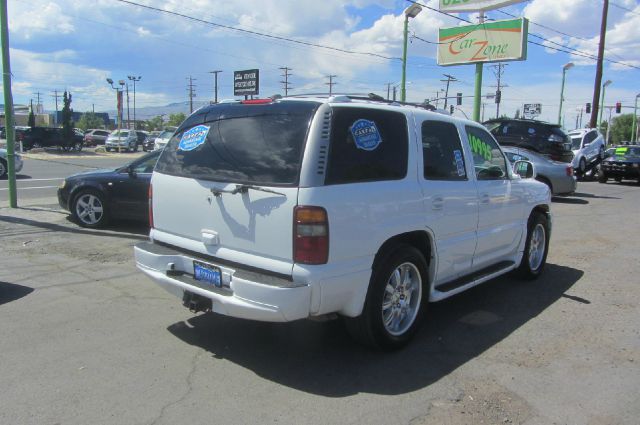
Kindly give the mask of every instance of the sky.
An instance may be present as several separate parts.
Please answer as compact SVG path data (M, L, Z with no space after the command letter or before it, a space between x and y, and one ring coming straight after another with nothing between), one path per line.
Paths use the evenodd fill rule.
M328 75L335 75L334 92L355 93L376 93L386 97L388 84L400 85L404 11L412 3L400 0L131 0L8 0L13 103L27 104L39 94L45 110L55 110L54 92L71 91L74 111L114 111L117 96L105 79L126 80L128 76L142 76L136 87L136 104L140 108L187 101L187 78L194 78L196 101L214 100L214 79L210 71L218 70L219 99L233 98L233 70L260 69L260 96L283 93L281 66L290 68L291 94L327 92ZM529 39L548 47L529 44L527 60L508 62L501 79L503 87L500 114L512 115L526 103L542 103L542 120L557 121L563 65L571 61L575 66L566 72L564 119L565 129L575 128L580 108L591 102L596 69L594 60L549 48L565 46L593 55L597 53L603 0L531 0L486 13L488 20L510 19L508 14L530 18ZM450 97L459 91L465 96L473 96L475 65L440 67L435 60L438 28L458 26L461 21L425 8L409 25L407 72L407 100L418 102L436 97L445 86L443 74L451 74L459 80L450 84ZM610 1L603 80L613 81L606 89L605 106L623 103L623 112L632 112L636 94L640 93L640 4L634 0ZM495 93L495 67L484 65L483 94ZM472 99L467 97L455 115L472 117ZM484 119L496 117L496 106L492 99L485 99ZM144 5L185 15L181 17L139 6ZM477 23L477 14L456 14L460 17ZM438 0L422 1L425 5L438 10ZM298 42L309 43L333 48L312 47ZM589 121L584 113L583 124Z

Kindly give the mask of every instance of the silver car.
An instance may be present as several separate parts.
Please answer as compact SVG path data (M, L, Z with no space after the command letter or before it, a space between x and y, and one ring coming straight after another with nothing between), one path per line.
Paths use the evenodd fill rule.
M132 130L120 129L112 132L107 138L105 142L105 149L108 153L112 150L118 150L116 151L124 150L128 152L137 152L138 148L138 140L136 132Z
M536 170L537 175L536 179L548 185L553 196L562 195L569 195L575 192L577 186L577 182L573 168L570 164L554 161L529 150L512 147L503 147L501 148L511 163L513 163L518 160L526 160L532 162Z
M7 153L6 149L0 149L0 178L4 178L8 173L7 158ZM15 159L15 172L20 172L23 166L23 162L21 156L16 153L14 157Z
M572 165L579 175L583 175L587 170L588 166L599 160L604 159L605 145L604 138L597 129L578 129L570 132L568 134L572 142L571 148L574 154Z

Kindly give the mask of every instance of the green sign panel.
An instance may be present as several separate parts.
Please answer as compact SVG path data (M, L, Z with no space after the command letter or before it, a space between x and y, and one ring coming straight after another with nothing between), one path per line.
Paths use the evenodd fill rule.
M524 1L525 0L439 0L439 10L450 12L462 12L483 11L495 9Z
M489 22L481 24L439 29L439 40L437 56L437 63L443 66L475 63L482 62L496 62L526 60L527 48L528 21L525 17L517 19Z

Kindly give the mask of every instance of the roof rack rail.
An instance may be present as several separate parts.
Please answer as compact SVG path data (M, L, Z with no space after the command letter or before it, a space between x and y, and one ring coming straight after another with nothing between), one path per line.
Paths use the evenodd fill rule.
M341 96L348 97L349 99L370 101L383 103L388 105L409 106L425 109L430 111L434 111L437 109L433 105L426 103L419 103L403 102L395 100L386 99L383 97L374 93L307 93L305 94L300 94L290 95L287 97L325 97L327 98Z

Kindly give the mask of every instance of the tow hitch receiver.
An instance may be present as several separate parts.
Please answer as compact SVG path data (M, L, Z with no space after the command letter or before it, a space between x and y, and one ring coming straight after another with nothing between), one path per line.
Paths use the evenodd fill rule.
M192 293L186 290L183 297L183 305L188 308L191 312L196 313L201 311L203 312L207 312L211 311L212 307L212 303L211 299Z

